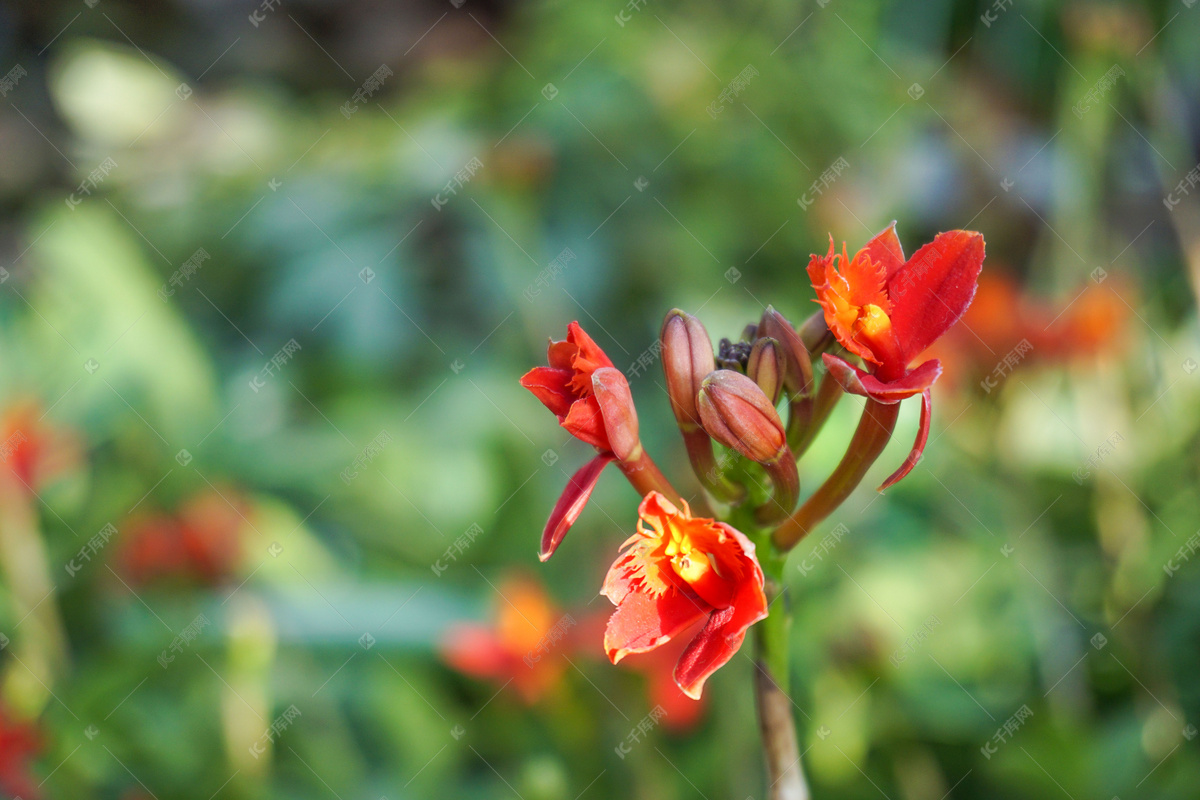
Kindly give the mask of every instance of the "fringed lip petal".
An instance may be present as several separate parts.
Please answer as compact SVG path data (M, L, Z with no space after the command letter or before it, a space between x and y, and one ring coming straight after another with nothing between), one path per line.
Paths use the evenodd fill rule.
M923 391L918 431L913 447L906 459L898 469L878 487L878 491L883 491L907 476L921 459L928 439L931 415L931 392L928 388Z
M574 474L554 507L543 531L539 559L544 562L551 557L586 505L604 469L615 457L610 453L606 452L598 455L583 466Z
M900 345L904 362L910 362L950 328L964 313L974 296L985 255L984 236L974 231L956 230L938 234L933 241L919 249L902 267L888 278L887 289L892 305L890 316L894 333Z
M873 399L881 403L892 404L924 392L938 379L942 371L940 363L937 359L930 359L895 381L885 382L833 354L824 354L823 359L829 374L848 392Z

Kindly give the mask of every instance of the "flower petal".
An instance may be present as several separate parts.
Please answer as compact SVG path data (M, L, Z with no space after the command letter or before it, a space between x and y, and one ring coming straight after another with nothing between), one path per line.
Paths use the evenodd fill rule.
M907 475L920 460L928 439L931 414L931 392L926 388L922 394L922 404L918 431L913 448L901 467L878 487L878 491L883 491L896 483Z
M576 400L571 406L566 416L560 420L561 426L574 436L584 442L604 451L610 450L609 444L598 400L593 395Z
M605 429L605 436L610 448L619 459L624 460L633 454L640 442L637 415L627 379L619 370L609 367L603 367L592 373L593 394L598 403Z
M890 279L904 264L905 260L901 244L895 231L896 221L892 221L889 226L874 237L864 246L872 261L881 263L885 270L886 278Z
M750 579L743 581L731 605L712 614L706 624L686 648L675 669L675 679L681 690L689 697L699 699L705 682L710 675L730 660L740 647L748 627L768 616L768 604L763 586L764 580L762 570L754 556L754 547L744 535L730 527L726 527L742 545L746 560L753 569Z
M633 590L626 594L610 618L605 633L604 644L606 653L614 665L628 654L650 651L659 646L706 617L713 609L698 598L674 589L657 596Z
M885 404L892 404L925 391L938 379L942 371L940 363L937 359L930 359L895 381L883 382L873 375L854 366L837 356L829 353L823 355L824 362L829 373L847 392L871 398Z
M940 234L930 243L919 249L888 281L888 292L892 306L889 315L906 364L910 362L938 338L962 316L974 296L985 253L984 238L977 232L957 230Z
M577 321L573 321L568 326L567 340L579 349L575 356L572 365L576 370L589 373L598 368L615 366L604 352L582 328Z
M520 380L521 385L530 391L554 414L561 420L568 414L574 397L568 386L573 374L572 370L550 367L536 367L527 372Z
M615 457L607 452L596 456L577 471L573 476L554 507L543 531L539 559L544 562L551 557L588 502L603 470Z

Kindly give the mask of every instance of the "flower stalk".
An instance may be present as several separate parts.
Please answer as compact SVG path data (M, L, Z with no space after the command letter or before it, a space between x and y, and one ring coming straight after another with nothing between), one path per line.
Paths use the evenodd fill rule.
M698 700L708 676L732 659L750 631L754 641L754 687L771 800L809 800L789 691L790 614L784 590L787 554L852 494L890 441L903 399L921 396L919 432L908 456L879 490L904 478L919 462L927 442L931 413L931 385L942 373L936 358L917 363L922 352L958 320L973 298L984 255L983 236L970 230L943 233L906 260L892 223L851 257L846 247L811 257L807 270L822 309L796 327L772 307L735 342L722 338L716 351L701 321L677 308L668 313L659 334L667 395L692 468L707 495L718 502L716 518L697 516L642 447L629 382L576 322L569 325L567 340L549 343L548 366L533 369L521 380L572 435L596 448L596 456L574 474L543 531L541 559L548 559L583 509L604 467L613 461L641 497L636 534L625 540L601 591L615 607L605 633L605 651L615 664L629 654L649 652L700 626L675 663L673 678L684 695ZM808 451L843 394L865 397L861 419L837 467L802 504L797 460Z

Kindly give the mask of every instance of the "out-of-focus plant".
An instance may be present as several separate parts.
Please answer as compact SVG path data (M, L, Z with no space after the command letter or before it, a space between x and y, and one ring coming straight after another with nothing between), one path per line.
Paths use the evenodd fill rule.
M674 678L683 694L699 700L706 679L738 653L748 629L755 625L756 692L771 798L808 798L791 710L787 638L791 619L786 600L771 610L783 591L783 568L788 552L848 497L889 442L903 398L922 396L920 425L911 453L879 490L904 478L921 458L930 431L931 386L943 371L937 359L911 364L962 317L974 297L984 257L983 235L964 230L943 233L906 260L893 222L851 258L845 249L812 256L807 270L822 309L797 329L770 306L736 343L723 339L716 353L700 320L676 309L667 314L660 341L668 395L694 471L705 489L709 514L696 516L643 448L628 382L577 322L569 325L567 339L549 343L548 366L533 368L521 381L558 419L564 429L595 448L598 455L573 476L542 531L541 559L549 559L583 510L605 465L615 462L642 497L636 533L626 540L601 589L615 607L604 634L604 649L614 664L631 654L653 651L699 627L675 663ZM824 483L797 507L800 491L797 462L844 391L866 397L861 420L842 459ZM818 383L812 366L818 354L825 369ZM776 409L783 400L787 405L786 423ZM713 440L725 449L717 459Z

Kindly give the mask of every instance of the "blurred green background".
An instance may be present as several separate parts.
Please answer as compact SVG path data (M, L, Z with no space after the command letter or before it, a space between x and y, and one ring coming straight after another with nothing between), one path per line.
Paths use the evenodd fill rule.
M31 798L764 797L748 659L737 658L710 681L704 706L647 726L664 667L612 668L593 633L608 603L596 593L619 544L634 527L636 494L612 473L554 561L538 565L535 542L566 477L589 456L516 381L576 318L630 377L648 450L688 494L695 493L654 362L637 369L671 306L699 314L715 338L734 337L770 303L797 322L814 309L803 265L833 237L856 247L894 218L908 253L942 230L972 227L987 237L986 292L948 343L926 460L884 497L865 486L792 556L793 679L805 766L816 798L1194 798L1200 777L1200 564L1196 564L1200 395L1195 307L1200 267L1200 10L1195 3L996 2L512 3L495 0L385 2L69 2L0 5L0 387L5 419L0 507L0 793ZM810 490L840 458L860 404L845 399L800 468ZM903 459L917 423L908 405L871 487ZM571 634L532 668L522 658L565 613Z

